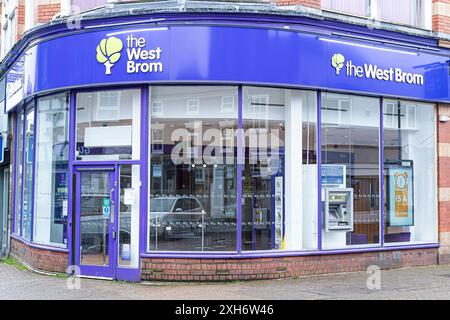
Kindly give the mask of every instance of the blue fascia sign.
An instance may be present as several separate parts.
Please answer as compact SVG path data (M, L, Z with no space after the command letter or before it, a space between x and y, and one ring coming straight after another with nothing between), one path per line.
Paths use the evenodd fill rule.
M135 29L119 27L108 30L84 32L47 40L29 49L25 55L27 66L24 71L26 95L50 90L93 85L114 85L127 83L190 82L244 83L316 88L433 101L450 102L450 85L448 67L448 57L431 51L421 51L378 45L365 45L355 42L320 37L310 34L260 28L245 28L221 26L170 26Z

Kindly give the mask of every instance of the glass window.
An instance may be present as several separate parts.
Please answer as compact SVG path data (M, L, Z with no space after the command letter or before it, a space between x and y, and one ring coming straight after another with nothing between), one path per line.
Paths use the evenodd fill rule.
M76 160L94 161L103 160L138 160L140 156L140 90L122 90L120 91L108 91L81 93L77 94L77 110L76 117L77 127Z
M36 162L34 206L34 230L33 241L38 243L54 245L63 245L67 243L68 190L69 130L69 107L67 94L61 94L59 95L51 96L38 99L37 109L36 130Z
M22 231L22 235L25 239L30 240L31 232L31 223L32 201L32 193L34 153L34 106L32 106L32 109L27 112L26 120L25 139L25 150L24 169L23 194L23 198Z
M24 116L24 112L20 112L17 116L17 128L16 135L17 133L16 142L17 140L16 147L17 148L15 161L16 169L15 194L15 204L14 233L20 234L21 230L21 223L22 201L22 191L23 161L23 131L25 119Z
M243 151L244 159L242 177L242 250L297 250L317 248L317 159L316 92L258 87L243 87L243 122L244 147Z
M321 116L322 120L322 195L323 229L322 234L323 248L327 249L379 243L379 219L380 185L379 181L380 171L379 159L380 155L379 142L380 105L378 99L358 96L329 93L323 93L322 98Z
M0 102L3 102L5 100L6 94L6 77L2 77L4 78L0 79Z
M431 104L391 100L385 100L383 108L384 127L383 131L384 157L385 193L385 244L397 244L401 242L412 242L416 243L425 242L438 242L437 235L436 152L436 124L435 107Z
M377 0L377 8L378 18L385 21L415 26L421 27L424 23L424 5L425 5L423 0L398 0L394 1L390 0Z
M221 86L156 86L151 88L150 141L150 169L149 226L148 250L153 251L236 251L237 227L237 185L236 132L238 125L237 87ZM225 99L226 107L222 107Z
M322 8L334 11L337 11L350 14L365 16L370 16L370 0L351 0L353 1L345 0L322 0Z
M119 183L120 197L119 218L118 222L120 231L119 236L119 247L118 264L120 267L133 268L139 268L139 256L140 204L140 165L120 165L120 178Z

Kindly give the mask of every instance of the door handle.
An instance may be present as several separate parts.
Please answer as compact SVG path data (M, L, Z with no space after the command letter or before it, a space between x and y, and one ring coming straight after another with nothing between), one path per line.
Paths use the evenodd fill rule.
M113 231L112 237L113 235L113 240L117 239L116 238L116 231Z
M113 187L110 191L110 200L111 204L110 209L110 223L114 224L115 210L115 206L114 199L113 195L115 190Z
M113 187L110 191L110 199L112 206L114 203L114 199L113 195L114 189Z

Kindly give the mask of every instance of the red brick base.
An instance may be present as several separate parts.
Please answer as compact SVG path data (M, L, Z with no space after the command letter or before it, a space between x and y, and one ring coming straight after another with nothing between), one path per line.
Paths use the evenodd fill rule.
M11 254L24 262L35 269L43 271L65 273L68 265L68 254L64 252L59 252L35 248L36 247L31 247L25 243L17 239L11 238Z
M141 280L184 281L220 281L241 280L274 279L321 274L362 271L366 271L368 266L376 265L383 269L418 266L435 265L438 261L438 254L437 249L419 249L415 250L406 250L360 253L324 255L318 255L291 257L248 259L169 259L147 258L142 259Z

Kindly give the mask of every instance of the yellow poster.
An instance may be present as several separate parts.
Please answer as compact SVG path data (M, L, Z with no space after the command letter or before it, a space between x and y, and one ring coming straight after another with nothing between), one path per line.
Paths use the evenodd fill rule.
M394 187L395 197L395 216L398 218L408 218L408 205L409 207L408 198L408 172L403 173L395 173L395 183Z
M394 167L389 169L389 203L388 207L389 213L389 226L410 226L414 224L413 211L414 206L413 199L413 167Z

